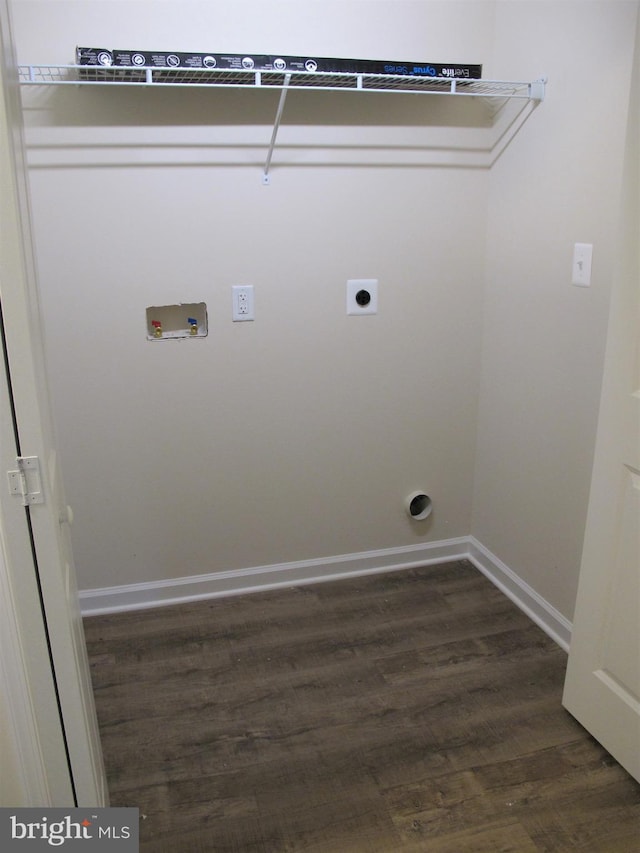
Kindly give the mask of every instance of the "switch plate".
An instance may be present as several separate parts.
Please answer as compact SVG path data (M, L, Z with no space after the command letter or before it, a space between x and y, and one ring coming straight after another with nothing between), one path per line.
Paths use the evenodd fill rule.
M347 286L346 305L347 315L369 315L377 313L378 301L378 280L374 279L360 279L356 280L347 280Z
M232 288L232 318L234 322L250 321L254 320L254 290L253 285L234 285Z
M578 286L587 287L591 285L592 244L582 243L575 243L574 248L572 270L572 284Z

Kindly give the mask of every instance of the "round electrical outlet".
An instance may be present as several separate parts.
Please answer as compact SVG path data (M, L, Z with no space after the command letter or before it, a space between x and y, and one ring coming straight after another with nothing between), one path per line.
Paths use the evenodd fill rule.
M377 313L378 293L378 279L351 279L347 281L346 300L347 315L371 315Z

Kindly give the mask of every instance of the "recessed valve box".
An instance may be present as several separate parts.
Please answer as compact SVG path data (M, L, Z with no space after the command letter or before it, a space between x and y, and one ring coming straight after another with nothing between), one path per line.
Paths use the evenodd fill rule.
M183 338L199 338L207 336L208 330L206 303L183 303L174 305L158 306L151 306L146 309L147 339L152 341Z

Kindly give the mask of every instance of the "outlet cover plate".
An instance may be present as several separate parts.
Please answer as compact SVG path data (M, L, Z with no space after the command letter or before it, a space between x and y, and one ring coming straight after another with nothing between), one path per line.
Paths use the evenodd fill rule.
M232 285L232 318L234 322L253 321L255 317L254 308L254 290L253 285Z

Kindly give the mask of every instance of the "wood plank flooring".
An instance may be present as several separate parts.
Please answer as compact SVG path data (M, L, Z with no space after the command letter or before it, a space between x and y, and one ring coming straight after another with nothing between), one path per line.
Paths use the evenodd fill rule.
M84 620L112 804L141 808L141 851L240 853L559 853L637 853L640 849L640 788L560 705L566 655L466 560L411 570Z

